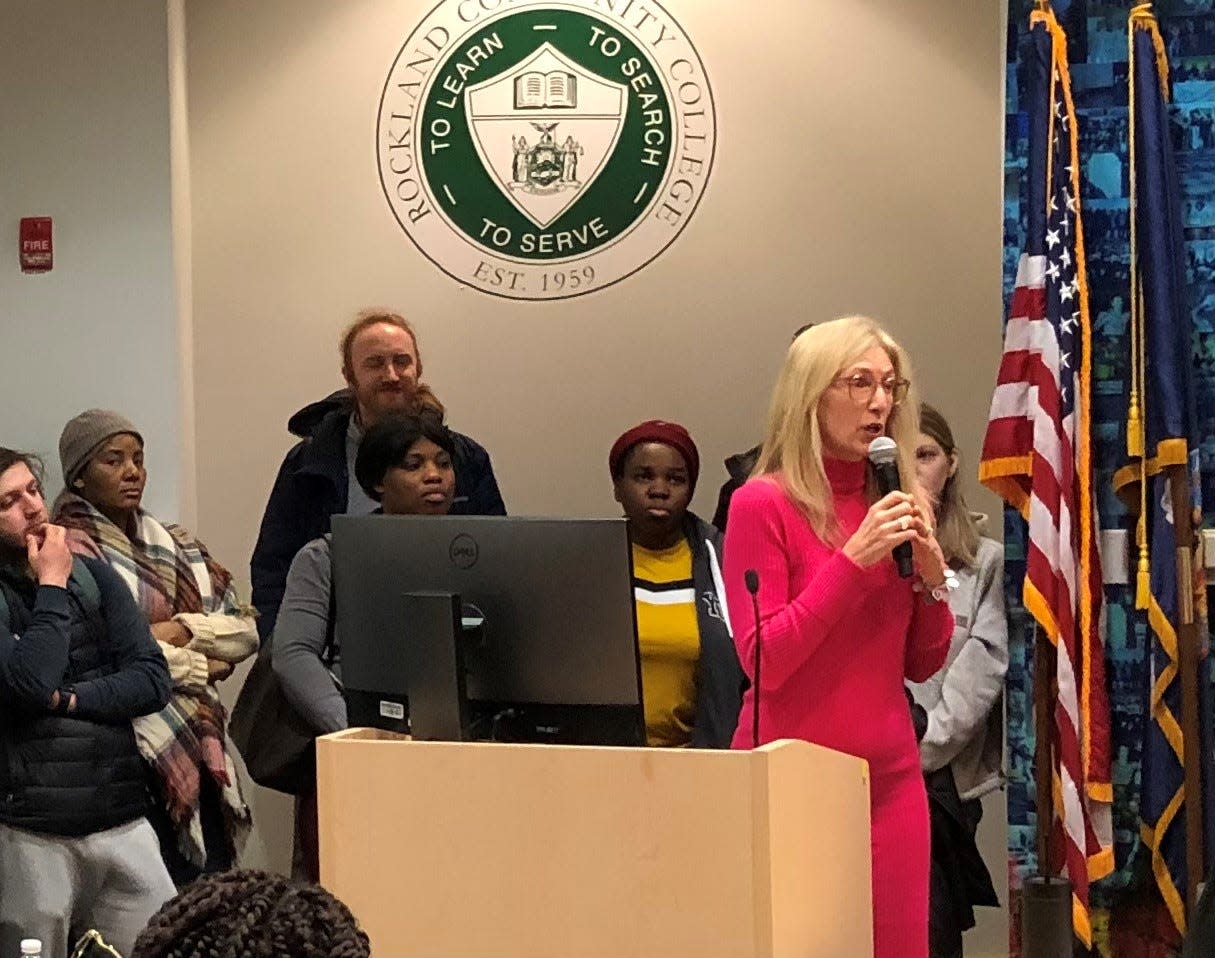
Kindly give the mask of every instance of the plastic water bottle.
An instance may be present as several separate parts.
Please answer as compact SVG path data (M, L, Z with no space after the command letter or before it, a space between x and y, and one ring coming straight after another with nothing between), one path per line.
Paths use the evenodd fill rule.
M43 953L42 942L38 939L31 938L21 940L20 945L20 952L21 958L42 958Z

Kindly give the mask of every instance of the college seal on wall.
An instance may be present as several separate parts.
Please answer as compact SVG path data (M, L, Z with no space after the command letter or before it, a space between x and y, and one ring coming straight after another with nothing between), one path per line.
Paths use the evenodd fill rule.
M405 40L391 67L380 102L375 150L384 194L399 224L424 255L457 281L494 295L523 300L559 299L596 291L630 276L664 251L688 225L706 188L714 156L716 119L710 84L698 54L677 22L653 0L442 0Z

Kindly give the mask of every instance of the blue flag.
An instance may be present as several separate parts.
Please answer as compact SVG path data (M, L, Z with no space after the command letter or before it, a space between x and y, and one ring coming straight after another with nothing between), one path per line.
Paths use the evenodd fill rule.
M1146 698L1141 807L1143 841L1151 853L1152 874L1177 928L1184 931L1186 884L1184 761L1179 643L1180 613L1194 583L1178 581L1176 527L1168 469L1181 466L1191 478L1191 497L1197 497L1197 426L1192 378L1192 329L1187 293L1178 178L1171 147L1168 113L1168 67L1162 38L1148 4L1132 12L1129 27L1132 36L1131 91L1133 232L1131 264L1132 370L1127 429L1130 463L1114 477L1121 495L1133 501L1139 514L1137 607L1147 610L1148 638L1144 692Z

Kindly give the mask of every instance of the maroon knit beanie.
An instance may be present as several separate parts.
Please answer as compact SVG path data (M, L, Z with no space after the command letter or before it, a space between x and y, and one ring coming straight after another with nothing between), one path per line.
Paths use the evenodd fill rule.
M699 471L699 455L696 445L685 428L679 424L658 420L650 420L639 424L626 431L614 442L609 453L609 467L613 481L622 473L624 460L631 449L640 443L655 442L667 445L677 450L683 457L688 470L689 494L694 493Z

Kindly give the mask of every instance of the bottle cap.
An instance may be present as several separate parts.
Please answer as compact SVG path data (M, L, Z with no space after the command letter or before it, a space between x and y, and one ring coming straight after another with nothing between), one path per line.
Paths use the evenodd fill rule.
M40 939L21 939L20 946L20 955L41 956L42 952L42 943Z

